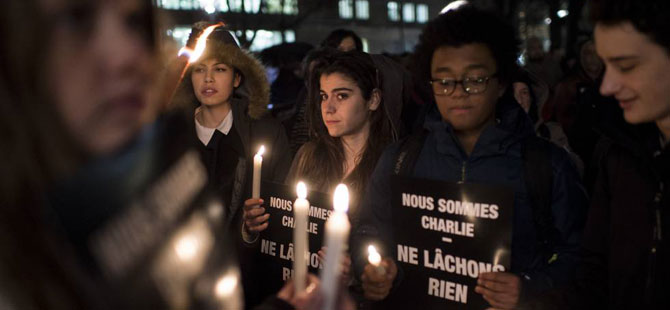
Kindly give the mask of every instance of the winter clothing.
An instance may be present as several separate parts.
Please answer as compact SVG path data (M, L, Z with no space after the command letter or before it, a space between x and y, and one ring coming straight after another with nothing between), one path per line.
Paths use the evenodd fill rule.
M537 135L544 138L565 149L575 164L581 177L584 173L584 162L578 155L573 152L568 139L560 123L553 121L544 120L538 113L544 109L545 104L549 98L550 92L549 85L533 72L525 71L528 81L521 81L530 84L528 86L533 95L534 102L530 104L536 106L530 109L529 114L531 120L535 121L534 127Z
M483 131L470 155L466 155L454 134L451 126L442 120L435 105L428 115L424 127L428 132L413 170L412 177L445 181L503 185L514 189L514 212L512 242L512 262L511 271L522 277L522 295L541 291L564 284L572 277L577 257L577 250L586 211L586 197L575 168L566 153L562 149L551 145L551 159L553 174L553 185L552 210L553 224L560 234L551 253L542 253L539 248L538 239L528 193L523 176L522 143L534 134L529 119L519 105L510 98L503 97L498 103L496 109L497 123L488 127ZM382 241L390 256L394 250L391 226L392 220L390 175L391 177L401 143L396 143L389 147L382 156L375 170L368 188L368 193L363 203L361 225L354 228L352 249L363 249L365 240L377 239ZM359 276L366 263L364 252L354 256L355 270ZM386 301L395 308L402 304L402 300L412 300L406 296L396 297L392 291ZM558 258L549 264L548 259L554 252ZM402 277L400 269L397 279Z
M216 130L215 134L207 145L202 144L200 148L209 173L210 181L215 188L222 190L226 183L223 179L231 175L219 173L226 167L223 156L231 157L223 149L234 150L239 156L234 170L235 180L230 187L231 193L221 193L224 197L231 196L224 201L227 211L226 223L233 224L234 231L239 232L235 227L241 224L234 220L240 218L244 200L250 197L252 165L251 159L261 145L266 146L262 174L262 179L279 182L283 181L287 173L291 157L285 132L280 123L269 116L267 112L267 105L269 101L269 87L262 64L250 53L238 47L231 34L226 31L216 31L209 37L206 48L200 60L215 58L235 68L242 77L240 84L234 91L231 104L233 119L233 127L230 133L239 135L242 149L235 143L219 143L220 132ZM194 105L198 103L194 93L190 77L192 69L187 72L173 102L178 106ZM238 140L232 137L232 141Z
M72 172L50 183L44 191L30 192L36 198L34 204L22 206L28 210L25 216L16 217L33 231L20 234L6 226L0 226L1 235L13 237L12 243L0 243L1 253L18 257L22 261L5 260L6 255L0 255L0 297L12 302L7 309L163 309L174 308L211 309L213 301L223 308L236 308L242 297L233 293L223 301L212 293L203 294L191 289L195 283L210 283L220 270L238 271L234 248L225 242L227 236L219 234L221 217L206 212L220 207L212 203L212 194L206 187L206 173L194 148L196 138L187 131L193 125L183 112L159 117L155 123L147 125L135 138L115 152L91 159ZM183 232L192 232L195 225L198 235L207 238L207 247L200 248L197 253L199 258L185 263L174 249Z
M670 297L666 292L670 272L667 240L670 236L670 217L670 151L667 145L662 146L659 131L653 123L645 125L615 127L610 125L603 129L604 139L610 147L606 147L599 165L600 169L593 195L583 242L583 258L577 273L577 287L579 293L576 300L585 309L669 309ZM661 234L659 244L654 244L654 237L657 233ZM655 229L657 221L663 229ZM658 219L655 211L658 207ZM655 247L655 259L652 252Z
M261 175L263 180L281 182L285 179L291 160L290 150L284 129L281 124L267 113L267 105L269 101L269 87L263 66L255 57L248 52L239 48L233 36L226 30L221 28L208 37L207 47L200 59L205 60L214 58L234 68L241 76L240 85L234 90L231 102L233 125L227 137L217 130L207 145L200 143L199 149L208 172L210 185L220 194L225 206L225 226L238 244L245 292L245 303L247 307L253 307L261 300L256 289L258 276L255 272L255 249L249 247L242 239L242 218L244 201L251 197L253 157L262 144L265 148ZM175 98L175 105L196 105L197 103L191 80L192 69L187 72Z

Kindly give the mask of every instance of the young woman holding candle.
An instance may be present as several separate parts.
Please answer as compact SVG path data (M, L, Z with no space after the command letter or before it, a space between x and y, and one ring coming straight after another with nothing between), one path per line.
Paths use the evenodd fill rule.
M349 188L351 201L348 215L354 227L358 217L357 203L361 198L367 185L368 180L384 147L397 138L400 110L406 97L403 96L405 71L399 66L382 56L356 52L344 52L332 50L316 60L310 77L307 112L312 140L301 147L293 161L286 184L292 185L303 180L309 188L331 194L339 183L345 183ZM262 210L249 208L258 201L248 200L245 212L245 224L253 231L261 231L267 228L268 214L262 215ZM351 271L351 262L348 255L343 261L342 272L344 280L348 281ZM325 258L325 251L320 251L320 257Z
M351 206L349 215L354 223L358 211L356 207L379 157L386 145L397 139L400 131L399 124L400 111L407 92L404 78L405 70L382 55L371 55L361 52L345 52L330 50L315 61L310 80L308 111L310 133L314 138L300 148L293 161L285 184L293 185L302 179L310 189L331 193L339 183L344 183L349 187L351 194ZM266 228L269 215L259 211L245 211L245 223L252 231L259 232ZM248 200L246 206L252 206L258 201Z
M252 187L255 155L263 145L261 176L265 180L281 182L285 179L291 159L290 150L284 129L279 122L271 117L267 111L269 100L269 87L263 66L251 53L239 47L237 40L225 27L217 27L208 37L206 49L197 62L190 64L173 102L173 107L190 107L194 109L195 131L199 140L199 150L207 171L209 183L222 198L225 208L224 226L230 235L237 240L243 277L245 281L245 297L247 306L254 306L261 298L257 296L256 281L252 280L255 252L245 244L251 244L257 237L244 227L242 219L243 202L252 195ZM199 22L194 25L187 46L193 47L198 36L211 23Z
M288 170L291 157L285 132L281 124L267 113L267 105L269 101L269 87L262 64L252 55L238 46L236 38L224 27L219 27L209 36L206 49L198 61L190 65L173 101L175 106L188 106L194 108L195 130L200 143L200 151L208 173L209 181L221 195L227 209L227 221L239 236L242 201L251 196L253 157L262 145L265 149L261 175L264 180L283 182ZM187 46L194 46L196 37L210 24L204 22L194 24Z

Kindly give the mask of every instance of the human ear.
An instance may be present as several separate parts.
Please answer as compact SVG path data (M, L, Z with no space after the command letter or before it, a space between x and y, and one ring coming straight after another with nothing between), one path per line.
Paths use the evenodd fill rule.
M234 82L234 88L240 87L238 86L241 84L241 80L242 78L240 74L236 72L235 71Z
M498 86L498 98L501 98L504 94L508 86L511 86L507 83L499 83Z
M372 92L370 100L368 102L368 107L370 111L375 111L379 108L381 101L381 92L379 89L375 88Z

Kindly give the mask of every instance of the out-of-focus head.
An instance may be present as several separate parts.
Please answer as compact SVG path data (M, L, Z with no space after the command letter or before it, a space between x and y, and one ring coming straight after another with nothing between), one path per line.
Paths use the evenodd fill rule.
M16 152L39 154L47 154L44 159L31 159L51 168L43 168L57 174L58 167L73 166L83 157L113 152L130 140L138 131L147 111L149 85L153 82L152 67L154 45L153 15L150 1L132 0L109 1L95 0L5 0L1 14L0 31L3 42L0 46L2 57L0 61L0 91L4 108L8 109L14 126L23 147L15 147Z
M589 40L582 44L579 50L579 61L584 71L590 78L594 80L598 78L601 74L603 70L604 66L603 62L597 55L593 41Z
M326 38L321 44L321 47L328 47L338 49L342 51L353 51L351 50L363 51L362 41L358 35L354 32L350 30L342 29L337 29L330 33Z
M544 104L549 97L550 89L549 85L538 76L532 72L523 69L519 69L515 77L510 90L513 94L514 98L529 116L533 123L536 123L540 118L538 111L541 110Z
M631 0L596 1L591 9L596 26L594 34L596 51L605 63L605 72L600 90L603 95L616 98L624 112L624 117L628 123L636 123L670 121L670 21L667 17L670 13L670 2L662 0L639 1Z
M152 80L152 65L153 33L150 2L137 0L95 1L42 0L41 6L52 34L45 46L48 51L45 60L45 79L54 103L69 133L80 146L88 152L98 154L111 152L134 136L141 125L141 117L148 107L148 93Z
M527 39L526 46L526 52L529 60L532 61L538 61L543 59L545 55L543 44L540 38L536 37L531 37Z
M531 97L531 92L529 86L523 82L518 81L513 83L514 97L518 103L519 103L526 113L528 113L530 109L532 100Z
M424 81L431 81L434 97L443 120L449 123L457 130L479 130L493 118L497 101L511 81L516 70L516 44L514 29L493 13L481 10L469 5L464 5L439 16L428 24L421 35L415 53L415 61L419 75Z

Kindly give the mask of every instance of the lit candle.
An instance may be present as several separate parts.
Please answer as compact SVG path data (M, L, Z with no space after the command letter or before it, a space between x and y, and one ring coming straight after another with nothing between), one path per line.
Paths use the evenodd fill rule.
M346 211L347 211L349 202L349 195L347 187L343 184L339 184L336 189L334 195L334 211L327 221L325 226L326 232L325 238L326 252L326 256L324 264L324 269L321 276L322 291L325 298L325 310L331 310L334 308L337 293L340 271L342 252L346 251L348 237L350 229L350 225Z
M308 243L307 226L308 220L309 202L306 198L307 190L305 185L302 181L297 184L297 193L298 197L294 204L294 220L295 226L293 234L294 252L294 262L293 266L294 270L294 279L296 294L305 290L305 280L307 272L307 267L306 252L308 252Z
M216 27L224 26L223 22L207 27L197 39L194 49L185 46L179 50L177 60L170 64L163 79L163 90L161 94L162 96L160 103L165 109L171 101L176 91L183 78L189 64L197 61L204 51L206 47L206 42L208 37L214 30Z
M379 275L383 275L386 271L384 266L381 266L381 256L373 245L369 245L368 248L368 254L369 252L368 259L369 263L374 266L376 271Z
M252 198L256 199L260 198L260 193L261 171L263 158L262 156L265 151L263 144L259 149L258 153L254 156L253 167L253 173L252 194Z

